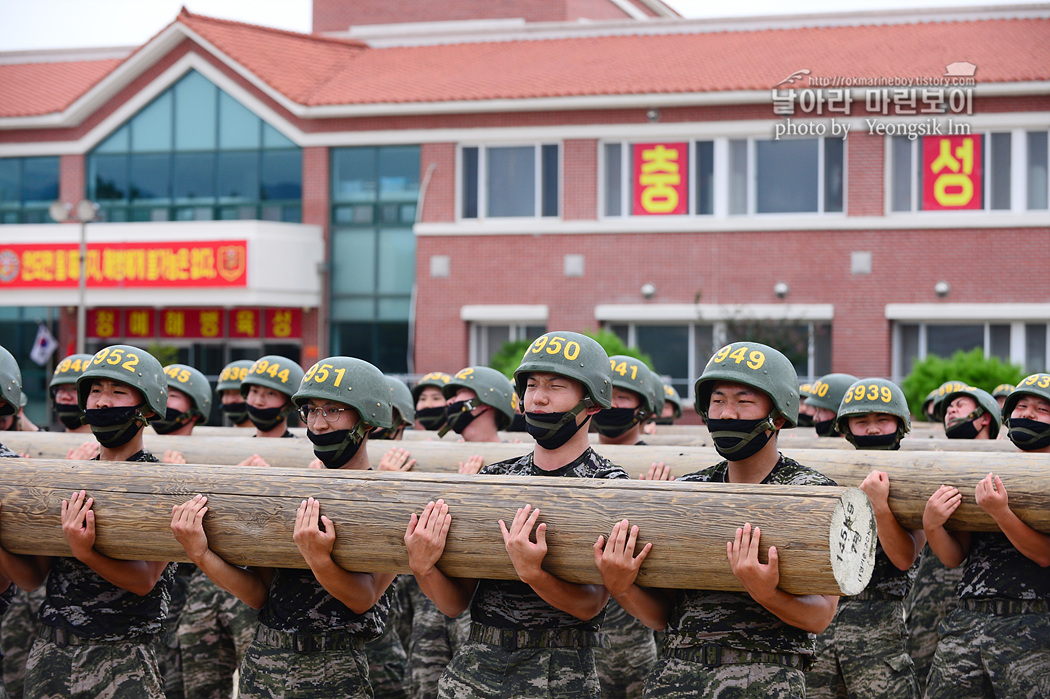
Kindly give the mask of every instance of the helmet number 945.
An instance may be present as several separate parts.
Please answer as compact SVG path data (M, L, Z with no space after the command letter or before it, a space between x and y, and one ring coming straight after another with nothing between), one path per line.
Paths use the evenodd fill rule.
M164 374L181 383L188 383L191 378L190 371L184 368L180 369L173 366L164 367Z
M140 360L139 356L120 348L104 348L95 354L91 364L98 365L105 363L112 365L116 365L120 364L122 368L132 373L138 365ZM121 364L124 359L128 360Z
M728 358L735 360L736 365L746 360L746 364L751 370L756 370L763 366L765 358L764 353L758 350L752 350L748 353L749 348L745 345L741 345L732 351L732 345L727 345L717 352L711 360L714 363L719 363Z
M345 368L335 369L333 365L328 363L313 365L304 377L304 383L312 380L318 383L326 383L330 377L334 377L333 386L339 387L346 370ZM286 369L283 373L287 373Z
M544 350L550 355L555 355L562 354L569 361L574 361L579 356L581 349L579 344L575 341L567 341L564 337L544 335L537 339L529 349L529 353L534 354L538 354Z
M860 384L853 387L847 394L845 398L845 403L864 400L873 401L879 400L884 403L890 403L892 399L892 393L889 387L875 384Z

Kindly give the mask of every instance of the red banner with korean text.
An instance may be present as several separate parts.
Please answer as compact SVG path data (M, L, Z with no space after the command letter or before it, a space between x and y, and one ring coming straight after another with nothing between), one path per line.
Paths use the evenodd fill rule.
M85 262L87 285L93 287L247 287L247 241L241 240L133 243L108 243L88 244ZM0 287L32 287L36 288L77 287L79 282L79 244L50 244L0 245Z
M265 310L266 324L266 338L271 339L292 339L301 337L302 311L298 308L269 308Z
M632 178L633 200L632 215L680 215L688 212L688 143L637 143L633 145L633 171Z
M981 136L928 136L923 138L922 168L923 195L922 210L970 210L983 208L983 165Z
M94 308L87 311L87 337L101 339L149 339L158 338L180 340L239 339L260 339L297 341L302 339L303 308L260 308L254 307L229 309L212 307L194 308L133 308Z

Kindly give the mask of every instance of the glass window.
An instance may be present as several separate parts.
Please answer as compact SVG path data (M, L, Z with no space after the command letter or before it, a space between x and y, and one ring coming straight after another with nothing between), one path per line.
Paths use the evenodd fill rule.
M1047 359L1047 324L1025 324L1025 370L1030 373L1047 371L1048 366Z
M714 144L710 141L700 141L695 144L696 182L696 213L703 215L709 215L713 213L714 207Z
M219 91L216 86L195 71L191 72L174 86L175 104L175 137L174 149L178 151L203 150L214 150L217 146L217 103Z
M637 346L651 357L654 369L658 374L676 377L689 376L688 340L690 329L688 325L674 325L662 326L641 324L636 327Z
M761 213L818 212L818 142L813 140L756 141L756 212Z
M1048 206L1048 132L1027 132L1027 208L1031 210L1046 210Z
M302 198L302 157L299 149L293 150L262 150L262 167L261 198L267 200L292 199L297 200Z
M172 158L170 154L132 154L130 158L130 180L132 184L130 189L131 199L135 201L169 201L171 197Z
M729 145L730 175L729 182L729 214L746 214L748 210L748 142L744 140L730 140Z
M891 138L892 186L892 211L912 211L912 189L911 174L913 170L912 165L912 142L902 137Z
M521 147L500 147L486 149L487 187L487 215L491 217L522 217L535 215L536 195L535 148L530 146Z
M219 152L218 157L217 182L217 192L221 201L250 200L259 200L259 151L231 152Z
M220 92L219 103L219 148L224 150L247 149L257 149L260 145L261 120L245 107L224 92Z
M33 157L22 159L23 166L22 177L22 200L24 204L49 204L58 198L59 178L59 159L55 157Z
M173 194L176 201L184 201L203 200L212 201L215 197L215 169L216 157L214 151L204 153L176 153L173 158Z
M994 210L1008 210L1011 206L1011 133L992 133L990 140L990 198L990 208Z
M479 151L478 147L464 147L462 153L463 185L462 218L478 218L478 199L479 177L478 169Z
M837 138L822 139L822 144L824 152L824 196L823 211L828 212L843 212L844 176L844 153L845 141Z
M542 169L541 182L542 192L541 215L546 217L558 215L559 193L559 180L558 147L554 145L543 145L541 149L541 165Z
M405 146L403 147L385 147L381 149L378 161L378 180L379 200L386 202L416 202L419 192L420 155L418 146Z
M332 150L332 174L333 200L340 202L375 202L377 194L376 169L377 150L373 148L341 148Z
M1005 362L1010 361L1010 351L1011 329L1009 324L992 324L989 328L989 354Z
M369 295L375 292L375 279L376 237L372 228L358 230L350 229L342 229L335 231L332 237L332 294L362 294Z
M915 362L920 358L920 326L916 324L900 324L900 331L901 355L901 369L902 375L907 375L911 373Z
M283 134L268 123L262 122L262 145L264 149L291 149L296 147L294 143Z
M9 205L20 204L22 183L21 170L21 158L5 158L0 160L0 204Z
M113 133L92 152L98 154L117 153L124 153L128 152L129 146L130 125L126 123Z
M410 227L379 229L378 268L379 280L378 289L379 293L411 294L415 276L415 257L414 234Z
M173 105L172 90L163 93L152 102L141 110L131 121L131 151L138 153L154 151L170 151L172 147L172 125Z
M984 324L979 325L927 325L926 353L949 359L957 350L969 351L975 348L984 348Z
M89 160L89 198L98 201L126 201L128 197L128 155L94 155ZM107 215L107 220L112 220Z
M622 144L618 143L604 144L604 216L620 216L623 212L622 179Z

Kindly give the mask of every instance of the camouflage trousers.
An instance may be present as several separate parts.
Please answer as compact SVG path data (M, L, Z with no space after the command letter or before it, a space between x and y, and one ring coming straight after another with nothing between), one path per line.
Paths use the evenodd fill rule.
M601 699L601 690L597 676L592 648L556 647L523 648L515 650L506 650L498 646L468 639L456 653L439 682L439 698L444 699Z
M363 650L353 649L316 651L299 653L293 650L266 645L256 640L251 644L240 667L239 699L369 699L373 697L368 678L368 664Z
M375 699L408 699L406 679L407 654L396 631L395 620L389 617L382 636L365 644L365 649L369 670L369 679Z
M46 585L42 585L29 593L16 588L9 608L0 622L0 650L3 654L3 684L9 699L21 699L23 695L23 685L28 654L37 636L39 609L46 595Z
M642 697L644 681L656 660L657 654L653 631L629 614L614 600L610 599L601 631L607 640L607 646L593 649L603 699L638 699Z
M801 669L783 665L764 663L732 664L710 667L700 663L663 655L656 662L645 683L644 697L656 699L695 699L700 696L706 699L806 699L806 688L804 675Z
M438 695L438 683L453 656L469 638L470 618L469 609L453 619L446 616L420 590L413 577L406 582L412 607L411 630L408 648L407 669L409 692L412 699L435 699Z
M962 566L952 569L946 568L927 545L922 551L915 582L905 601L905 613L908 636L907 647L914 664L920 692L924 691L929 670L939 641L938 625L958 604L956 589L963 572Z
M86 643L61 647L46 639L37 637L29 653L25 675L24 694L25 699L163 699L164 695L152 639L111 643Z
M258 624L258 613L231 594L221 589L199 570L190 580L185 603L176 631L181 656L183 691L186 699L228 699L234 690L233 675L251 642Z
M171 589L171 595L166 616L163 623L161 633L155 637L155 650L164 688L166 699L184 699L182 659L177 634L177 627L186 601L190 577L196 569L183 567L187 564L179 564Z
M861 600L844 598L839 601L835 616L827 629L817 636L815 658L812 666L806 673L806 692L809 699L826 699L862 697L897 699L917 699L920 695L912 661L907 652L902 599L871 599Z
M1002 697L1013 699L1030 699L1050 697L1050 614L1044 611L1039 613L996 614L958 607L940 625L941 640L934 657L925 697L929 699L958 698L974 699Z

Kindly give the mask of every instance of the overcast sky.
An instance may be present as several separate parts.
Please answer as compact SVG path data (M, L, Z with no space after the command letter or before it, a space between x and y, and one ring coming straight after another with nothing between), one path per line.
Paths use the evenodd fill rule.
M194 13L309 33L311 26L311 0L0 0L0 51L57 48L141 45L173 20L183 4ZM870 10L915 7L954 7L958 6L1018 4L992 0L850 0L795 0L785 9L783 0L739 0L733 4L712 0L666 0L687 17L710 17L841 11L846 4L850 10Z

